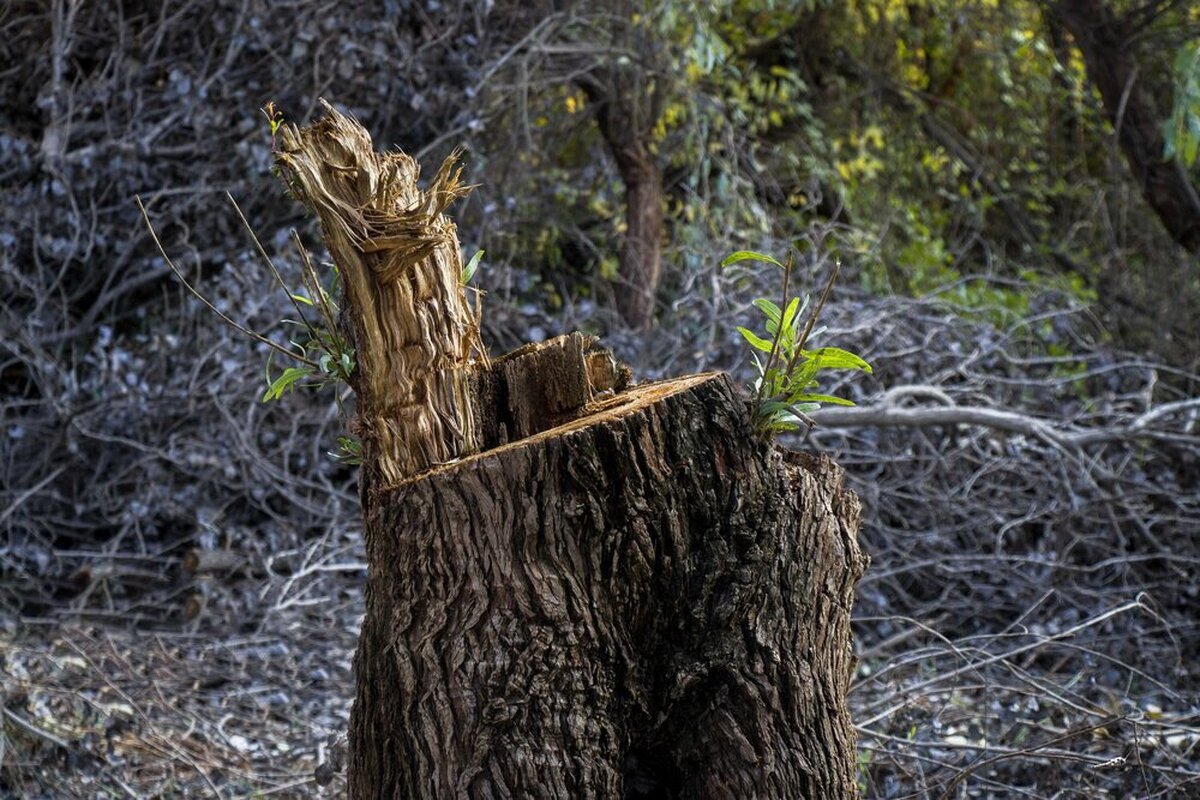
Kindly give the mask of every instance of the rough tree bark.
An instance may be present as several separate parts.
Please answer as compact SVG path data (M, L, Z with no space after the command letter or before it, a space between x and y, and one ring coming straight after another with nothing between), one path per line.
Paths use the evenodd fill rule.
M366 458L361 480L369 568L366 615L356 662L357 692L350 725L349 792L355 798L532 797L842 798L856 796L854 735L845 700L854 665L848 622L854 587L867 563L857 543L858 502L827 459L783 452L753 437L743 399L725 375L708 374L631 387L628 372L590 338L574 334L488 361L477 347L476 329L462 321L454 230L440 213L455 184L446 165L424 193L406 156L376 154L358 124L328 108L326 118L306 129L287 128L279 159L299 196L316 209L333 256L346 275L361 372L357 378ZM413 247L392 220L407 219L407 232L433 247Z

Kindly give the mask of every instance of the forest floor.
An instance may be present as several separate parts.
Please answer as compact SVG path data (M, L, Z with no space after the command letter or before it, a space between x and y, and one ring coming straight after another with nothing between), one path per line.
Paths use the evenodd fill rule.
M3 644L5 798L342 796L345 786L338 741L346 729L353 692L352 662L365 573L346 569L323 581L325 597L309 587L307 602L278 609L255 631L229 635L207 624L175 631L137 632L110 626L33 620ZM913 624L886 638L878 637L879 620L859 619L858 628L876 643L865 648L852 704L861 728L860 782L868 797L1200 797L1200 726L1195 707L1171 702L1172 690L1131 665L1120 674L1080 674L1068 654L1086 630L1125 616L1151 613L1133 602L1057 634L1013 632L986 640L948 642L930 625ZM1175 674L1194 683L1198 673L1193 665Z
M356 636L352 628L315 629L299 613L294 620L268 632L224 638L208 633L134 633L91 626L35 627L6 645L4 682L8 770L4 796L27 798L126 797L302 797L317 793L316 766L327 761L328 748L346 728L353 688L350 664ZM331 773L326 789L333 797L342 795L343 777Z

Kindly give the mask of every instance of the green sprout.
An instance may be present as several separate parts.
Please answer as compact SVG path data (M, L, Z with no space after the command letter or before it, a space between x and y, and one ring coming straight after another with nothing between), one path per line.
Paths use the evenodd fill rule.
M277 377L272 377L270 355L266 365L267 388L261 398L262 403L280 400L284 394L299 386L318 390L330 386L335 387L335 401L344 417L346 412L342 405L342 387L348 385L355 370L355 351L338 324L339 308L337 299L340 274L335 264L325 264L332 276L329 287L325 286L295 231L291 234L301 257L303 292L288 290L279 272L271 265L277 279L285 289L299 317L283 321L300 329L300 335L290 341L298 365L286 367ZM335 459L351 464L361 464L361 442L352 436L339 436L339 451L331 454ZM311 320L305 308L316 312L318 320Z
M809 305L809 297L789 296L789 286L794 266L794 254L790 252L785 264L770 256L752 251L737 251L722 261L722 267L749 260L772 264L783 270L781 303L777 304L765 298L755 299L752 304L765 316L765 336L761 336L745 327L736 328L753 349L751 353L759 376L750 387L752 395L751 414L755 431L766 436L798 430L802 423L811 427L815 424L808 414L827 404L853 406L853 401L818 392L822 371L852 369L872 373L872 367L857 354L835 347L805 349L809 341L823 332L825 328L814 328L840 270L840 261L836 266L818 302L802 328L798 325Z
M268 120L272 139L272 152L276 152L276 135L278 130L282 125L284 121L284 117L282 112L278 110L273 101L270 101L260 110Z
M272 378L270 356L266 368L268 386L261 399L264 403L279 399L298 385L320 389L328 385L348 384L355 370L355 351L341 331L338 321L339 309L337 300L339 273L335 265L328 264L332 277L331 286L324 286L317 271L294 230L293 239L301 256L301 274L303 282L303 293L288 289L280 273L271 265L277 279L287 292L298 316L296 320L288 319L283 322L300 328L301 335L290 342L297 352L298 365L285 368L277 377ZM317 312L318 320L311 320L304 308ZM341 407L340 391L336 399Z

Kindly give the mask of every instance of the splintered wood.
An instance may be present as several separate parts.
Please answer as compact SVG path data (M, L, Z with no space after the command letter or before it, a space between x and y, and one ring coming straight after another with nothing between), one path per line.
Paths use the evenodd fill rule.
M414 159L400 152L376 153L369 135L360 124L322 101L326 116L304 129L289 124L280 129L281 145L276 157L294 193L318 216L325 242L343 278L357 367L352 382L359 402L357 426L364 443L364 462L379 470L383 483L393 483L427 468L480 450L473 422L470 375L475 360L487 361L461 279L462 263L456 228L443 212L472 188L462 185L456 154L448 157L426 189L418 187L419 167Z

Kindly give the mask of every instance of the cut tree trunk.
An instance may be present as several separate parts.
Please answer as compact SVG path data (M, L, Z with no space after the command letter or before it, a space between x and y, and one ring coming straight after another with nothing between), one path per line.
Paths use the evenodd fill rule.
M855 664L848 621L855 585L867 563L857 543L859 504L830 460L780 451L753 436L744 399L725 375L708 374L631 387L629 373L589 337L572 334L498 358L419 360L426 382L456 387L455 419L418 433L388 435L413 441L449 430L472 431L471 444L450 457L418 466L369 441L382 425L362 425L365 458L394 458L390 471L366 462L361 476L369 570L365 618L355 663L357 690L349 732L349 787L352 798L528 797L839 798L856 796L855 739L845 699ZM307 176L324 176L374 193L316 207L325 231L357 228L355 217L379 195L379 185L362 174L393 175L370 150L332 148L321 141L357 124L330 109L325 119L305 131L290 130L280 158L301 198L324 196ZM330 251L343 270L361 268L361 237L345 237ZM362 357L355 388L373 384L367 366L389 361ZM337 160L301 175L290 166ZM444 311L454 305L432 296L423 301ZM353 292L349 314L362 314ZM414 382L400 374L396 391ZM384 280L407 280L403 269ZM450 341L448 352L470 352Z

